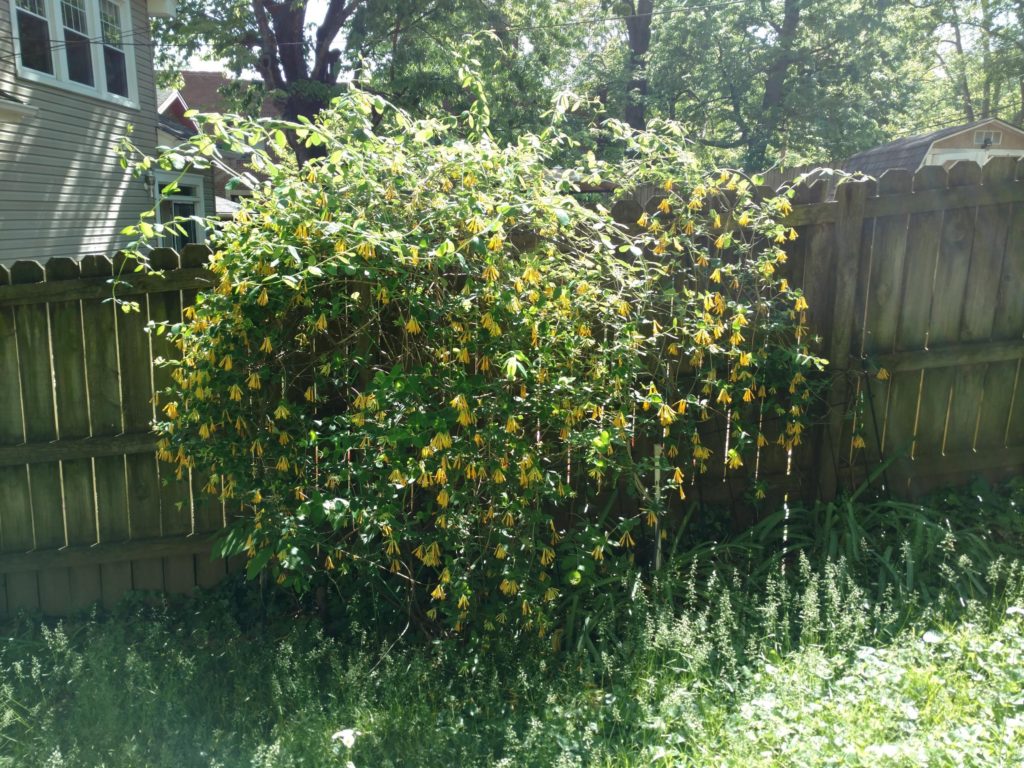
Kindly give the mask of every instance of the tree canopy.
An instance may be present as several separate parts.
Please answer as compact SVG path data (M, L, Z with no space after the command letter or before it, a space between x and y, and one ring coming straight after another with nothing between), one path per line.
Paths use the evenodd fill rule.
M778 163L837 160L866 147L902 135L989 116L1021 120L1024 79L1024 0L924 0L914 4L883 0L575 0L553 3L542 0L226 0L183 0L177 18L154 22L162 69L172 72L198 53L221 62L236 75L257 73L260 88L279 100L284 118L311 117L351 83L421 117L460 113L472 99L455 76L466 36L480 40L473 53L490 95L492 131L506 139L540 127L555 95L568 89L593 99L605 115L640 129L655 116L678 120L708 153L756 172Z

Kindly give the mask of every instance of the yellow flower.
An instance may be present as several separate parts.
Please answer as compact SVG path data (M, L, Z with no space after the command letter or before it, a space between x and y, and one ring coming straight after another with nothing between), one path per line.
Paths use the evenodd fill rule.
M876 379L883 381L890 379L890 374L886 368L879 368L876 374Z
M728 457L728 466L733 469L737 469L743 465L742 459L739 453L735 449L730 449Z
M866 447L865 439L860 435L856 435L852 441L852 447L855 449L862 449Z
M411 335L415 335L420 333L422 329L416 318L412 315L405 325L405 330Z
M540 561L543 566L547 566L551 564L555 558L555 553L550 547L546 547L542 549L540 557Z
M668 214L671 210L671 205L669 199L666 197L661 200L658 206L658 210L664 214Z
M646 228L649 220L648 214L645 212L643 212L637 221L636 224L642 228Z
M626 547L631 547L635 546L635 542L629 531L625 531L619 541L619 545Z
M321 313L317 319L314 324L314 329L320 332L326 331L328 326L327 319L325 314Z
M290 414L289 410L284 404L280 404L274 411L274 418L279 420L287 418Z
M261 383L259 375L255 372L250 374L247 380L247 386L251 389L260 389Z
M754 393L749 387L744 390L743 397L743 401L748 403L754 401Z
M489 240L487 244L488 250L495 251L499 251L503 246L503 240L500 235L496 233Z
M595 546L591 553L592 557L597 561L603 561L604 557L604 546L599 544L600 545Z
M724 248L726 244L726 236L723 232L716 240L715 243L715 247L720 250Z
M309 386L305 391L304 396L307 401L311 402L315 401L316 396L315 393L315 389L313 386Z
M171 402L164 406L163 410L166 415L171 419L175 419L178 417L177 402Z
M283 456L279 458L275 468L279 471L287 471L290 465L288 459Z
M447 508L450 499L447 490L443 489L437 494L437 501L438 505L442 508Z
M264 287L260 293L257 299L257 304L260 306L265 306L268 304L269 300L267 289Z
M364 241L357 246L357 254L366 259L371 259L375 257L375 249L372 243Z
M441 601L445 600L446 596L443 586L439 583L431 593L432 599Z
M229 389L229 398L234 401L240 401L242 398L242 390L237 384L233 384Z
M662 404L659 409L659 419L662 425L663 426L667 426L676 420L676 414L668 404Z
M748 226L750 222L750 218L748 212L744 211L738 219L737 222L742 227Z
M496 267L492 265L488 265L483 271L482 275L485 280L489 282L493 282L499 279L499 272Z
M467 595L462 594L457 602L457 606L460 610L464 610L468 609L469 605L469 599Z
M226 355L221 359L220 366L223 370L228 371L232 370L233 366L232 356Z
M260 347L260 351L266 353L271 353L273 349L270 337L265 337Z
M506 423L506 432L512 434L518 433L519 428L519 424L517 420L514 416L509 416Z

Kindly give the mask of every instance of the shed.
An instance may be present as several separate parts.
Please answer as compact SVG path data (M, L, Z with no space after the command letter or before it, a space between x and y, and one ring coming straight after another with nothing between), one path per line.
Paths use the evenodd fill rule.
M999 156L1024 157L1024 130L998 118L988 118L970 123L948 127L930 133L906 137L853 155L843 163L843 171L858 172L877 177L889 169L904 169L914 173L923 166L934 165L947 167L956 161L971 160L983 165L989 158Z

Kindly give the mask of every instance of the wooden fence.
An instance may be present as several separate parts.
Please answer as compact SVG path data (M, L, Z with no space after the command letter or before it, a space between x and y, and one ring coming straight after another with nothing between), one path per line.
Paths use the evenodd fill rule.
M858 483L884 459L894 459L882 478L891 492L904 497L980 475L1003 476L1024 468L1024 169L1001 157L981 168L973 163L909 172L888 172L878 181L843 184L829 201L825 181L799 190L790 220L801 236L789 248L786 276L805 289L810 307L809 322L823 354L832 361L833 385L818 429L792 454L765 449L751 468L775 492L827 498ZM162 251L154 259L165 275L123 275L119 295L140 302L141 313L120 313L111 302L110 275L122 267L104 258L50 261L44 268L28 260L0 270L0 616L25 608L60 615L99 601L110 606L128 589L184 592L219 581L229 566L210 558L210 536L225 523L224 509L201 493L198 475L178 480L156 461L149 425L154 415L153 392L166 385L167 372L152 361L168 353L164 339L144 333L145 322L181 318L181 311L210 280L203 249L188 248L182 256ZM741 484L712 471L690 497L742 503ZM850 422L850 403L862 400L863 425ZM622 220L635 221L639 202L618 207ZM707 445L724 440L725 429L711 425ZM865 449L853 449L854 427L866 437Z
M209 283L205 249L187 249L181 258L169 251L157 254L158 263L168 271L164 277L128 273L117 294L138 302L142 312L121 313L111 301L111 276L123 268L102 257L50 260L44 267L27 260L0 271L0 487L0 615L25 609L60 615L99 601L109 607L129 589L181 592L216 583L225 573L225 562L210 560L210 534L224 525L223 509L196 492L195 478L178 479L155 459L155 439L151 433L154 389L167 384L167 372L151 362L168 352L164 339L143 332L146 322L181 318L182 305L192 302L196 290Z

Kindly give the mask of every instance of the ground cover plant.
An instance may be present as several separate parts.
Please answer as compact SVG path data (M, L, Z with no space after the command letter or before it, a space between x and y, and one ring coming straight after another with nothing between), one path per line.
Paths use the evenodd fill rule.
M667 123L642 134L608 121L600 131L623 150L615 163L578 151L573 165L556 167L552 157L572 144L557 128L501 145L487 134L487 97L468 71L463 85L475 98L463 116L414 121L379 98L353 90L314 121L299 124L210 117L207 132L161 158L138 161L138 167L183 167L218 155L220 146L246 153L265 177L234 219L214 231L211 267L219 283L187 310L188 322L161 327L181 353L168 363L175 383L160 399L160 458L208 476L207 490L242 512L224 544L225 554L247 553L250 576L266 569L278 583L302 591L332 583L343 593L366 592L405 615L412 628L430 635L532 633L559 643L586 606L654 561L695 476L708 471L744 473L762 451L786 452L800 443L811 414L822 361L812 353L802 292L780 275L794 231L779 222L789 210L788 197L758 198L750 181L737 172L700 169L676 126ZM609 181L628 189L653 184L659 195L634 221L617 222L604 206L582 206L574 196L582 184ZM297 165L288 141L306 143L315 157ZM712 447L707 432L727 431L724 447ZM159 235L161 228L141 222L141 235ZM574 107L566 97L554 117Z
M463 643L383 638L367 617L351 616L328 635L317 619L294 611L294 594L238 581L199 599L171 604L133 599L107 617L83 617L55 625L26 620L7 629L0 643L0 765L203 767L476 765L513 766L1011 766L1024 758L1024 570L999 553L1020 544L994 537L982 547L972 531L974 514L997 508L1019 515L1020 490L977 490L936 501L924 515L946 521L946 543L937 562L908 588L876 591L877 561L832 560L811 546L767 572L734 569L741 540L727 541L682 573L671 574L672 589L642 589L594 628L589 646L555 652L540 638L500 638L486 650ZM866 553L884 532L875 525L864 529ZM905 575L913 543L892 564ZM964 597L961 586L977 577L980 592Z

